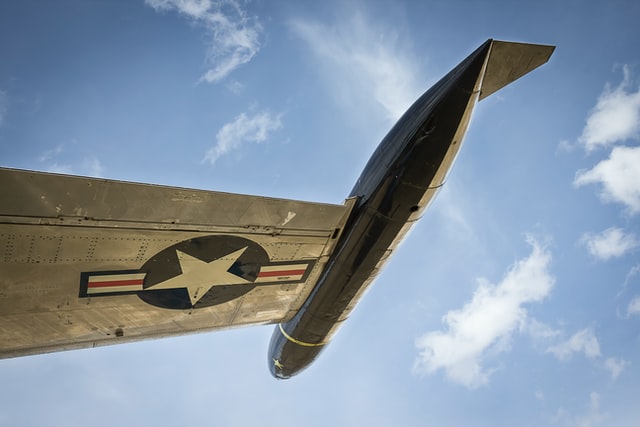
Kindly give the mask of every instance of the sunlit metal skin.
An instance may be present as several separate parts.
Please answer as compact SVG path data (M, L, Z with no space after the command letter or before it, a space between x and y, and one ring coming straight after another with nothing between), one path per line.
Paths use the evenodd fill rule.
M488 40L419 98L400 119L382 141L372 156L350 194L357 202L338 244L316 285L302 307L292 319L275 327L270 343L269 364L272 374L279 379L289 378L307 367L319 354L354 307L366 289L413 223L418 219L443 183L459 149L474 106L481 95L482 82L493 41Z

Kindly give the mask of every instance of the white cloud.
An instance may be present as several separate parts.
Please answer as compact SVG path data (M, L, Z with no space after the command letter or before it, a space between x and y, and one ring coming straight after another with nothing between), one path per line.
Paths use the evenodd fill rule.
M620 257L626 253L632 250L640 245L640 241L637 240L634 234L625 234L623 230L615 227L611 227L598 234L590 233L585 233L580 241L586 246L589 253L596 258L600 260L605 260L616 257Z
M461 309L449 311L443 318L448 330L428 332L416 340L416 345L420 352L414 364L414 372L430 374L440 369L444 370L448 378L469 388L475 388L488 383L491 372L482 366L486 355L490 351L498 353L507 349L505 345L514 330L526 320L527 312L523 305L529 303L542 301L549 293L555 280L547 271L552 256L536 242L529 238L533 252L527 257L516 262L508 271L500 283L493 285L485 281L481 281L470 302L466 303Z
M604 418L603 414L600 411L600 395L596 392L591 392L590 395L590 401L588 409L586 414L582 416L577 418L577 425L581 427L590 427L599 424Z
M414 64L409 60L410 55L404 55L397 34L387 32L372 22L368 22L359 14L333 28L316 23L303 21L296 21L292 23L293 30L310 48L323 64L331 79L332 87L345 102L359 102L364 99L368 104L372 100L382 107L388 119L394 121L400 117L421 92L416 80L416 72Z
M635 296L629 303L627 309L627 316L638 315L640 315L640 296Z
M96 158L93 157L89 158L84 158L79 168L71 166L73 165L54 162L46 167L47 172L71 175L78 174L91 177L103 177L104 175L105 169L101 162Z
M605 416L600 410L600 395L596 392L591 392L589 396L589 404L586 411L583 415L574 416L562 407L558 409L552 420L554 424L562 423L562 425L584 427L591 427L599 424L604 420Z
M624 80L613 89L607 84L596 105L587 119L585 127L579 139L587 151L591 151L599 147L603 147L640 136L640 90L634 91L630 90L631 82L628 66L623 66Z
M65 174L73 174L73 168L70 164L62 163L58 160L58 156L64 152L64 148L62 143L54 148L44 151L37 159L39 163L44 163L43 168L46 172Z
M589 427L594 425L598 423L603 420L604 416L600 411L600 395L596 392L592 392L590 395L590 403L589 408L587 414L579 419L579 427Z
M205 28L209 36L208 47L206 58L211 67L201 76L200 80L212 83L220 81L241 65L248 63L258 52L260 48L260 42L259 38L262 28L256 17L249 16L235 0L218 1L202 0L145 0L146 3L158 11L169 11L174 10L188 17Z
M574 353L583 353L586 357L599 364L601 355L599 342L591 330L585 329L578 332L567 340L555 345L549 346L546 350L547 353L552 353L561 361L568 361L572 357ZM540 343L558 342L558 340L563 331L554 329L532 318L527 321L522 331L529 333L531 337ZM602 366L609 371L614 380L618 377L629 363L624 360L612 357L608 357L603 363Z
M101 162L96 157L91 157L83 159L82 166L83 174L93 177L103 177L105 169Z
M554 329L547 325L533 318L529 318L523 326L522 330L528 333L533 338L537 340L547 340L559 336L562 332L559 330Z
M579 145L577 144L565 139L561 139L563 140L560 140L557 147L557 151L566 152L571 152Z
M590 329L583 329L572 336L568 339L557 344L547 348L546 352L554 354L558 360L565 362L571 359L575 353L581 353L589 359L600 364L600 357L602 356L598 339ZM610 357L604 361L602 365L611 375L614 380L618 377L629 363L626 360Z
M637 275L640 273L640 264L636 264L638 265L633 266L626 275L625 278L624 284L624 288L626 288L631 280Z
M74 171L71 165L65 164L60 164L56 162L52 163L54 164L49 165L46 169L47 172L63 174L67 174L70 175L74 173Z
M71 158L77 158L76 153L65 152L65 147L61 144L53 148L45 151L38 157L38 161L43 164L43 168L48 172L64 174L80 174L85 176L98 177L104 176L105 169L99 159L93 156L85 157L80 160L68 163ZM64 162L60 162L60 157L64 157ZM62 152L67 155L61 156Z
M593 332L589 329L583 329L575 334L567 340L559 344L552 346L547 349L547 352L553 353L559 360L564 361L571 359L573 353L581 352L587 357L591 359L601 356L599 343Z
M617 379L617 377L621 374L624 369L630 362L620 359L610 357L605 360L605 368L610 372L613 379Z
M212 4L210 0L145 0L146 3L157 10L170 10L174 9L194 19L205 19L210 8L211 8Z
M236 80L232 80L226 84L227 89L231 92L235 94L241 94L244 89L244 85Z
M39 163L40 162L46 162L54 158L55 158L59 155L64 151L63 145L59 145L54 148L49 150L47 150L41 154L38 158Z
M268 139L270 133L281 128L281 115L273 115L267 111L263 111L251 117L249 117L243 113L238 116L231 122L224 125L218 132L216 136L216 145L209 149L205 155L204 160L214 164L219 157L232 150L238 148L245 142L261 143Z
M605 201L618 202L626 205L630 212L633 214L640 212L640 147L615 146L612 150L608 159L603 160L592 169L585 171L578 171L574 181L574 185L581 186L586 184L597 183L602 184L601 198Z

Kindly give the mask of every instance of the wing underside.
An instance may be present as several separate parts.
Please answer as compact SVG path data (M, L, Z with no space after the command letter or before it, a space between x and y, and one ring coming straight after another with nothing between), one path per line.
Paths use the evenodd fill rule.
M280 322L292 316L310 292L334 247L353 206L353 199L341 206L168 187L5 169L0 169L0 349L0 358L87 347L252 324Z

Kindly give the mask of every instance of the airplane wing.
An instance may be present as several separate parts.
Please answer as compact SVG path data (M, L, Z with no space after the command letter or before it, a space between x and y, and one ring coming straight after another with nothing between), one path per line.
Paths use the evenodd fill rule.
M103 345L251 324L283 322L294 315L309 294L335 246L356 200L348 199L344 205L333 205L87 178L0 168L0 358Z

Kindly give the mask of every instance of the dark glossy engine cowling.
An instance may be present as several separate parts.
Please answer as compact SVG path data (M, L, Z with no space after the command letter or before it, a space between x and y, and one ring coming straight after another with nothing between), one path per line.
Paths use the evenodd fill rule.
M492 41L488 41L419 98L400 119L376 149L352 191L351 196L359 198L335 251L314 288L298 313L288 322L276 326L269 348L269 364L272 374L278 378L289 378L307 367L317 356L353 308L366 287L370 284L381 266L442 183L438 171L450 167L455 156L446 156L453 144L462 144L454 139L472 98L474 89L482 70Z

